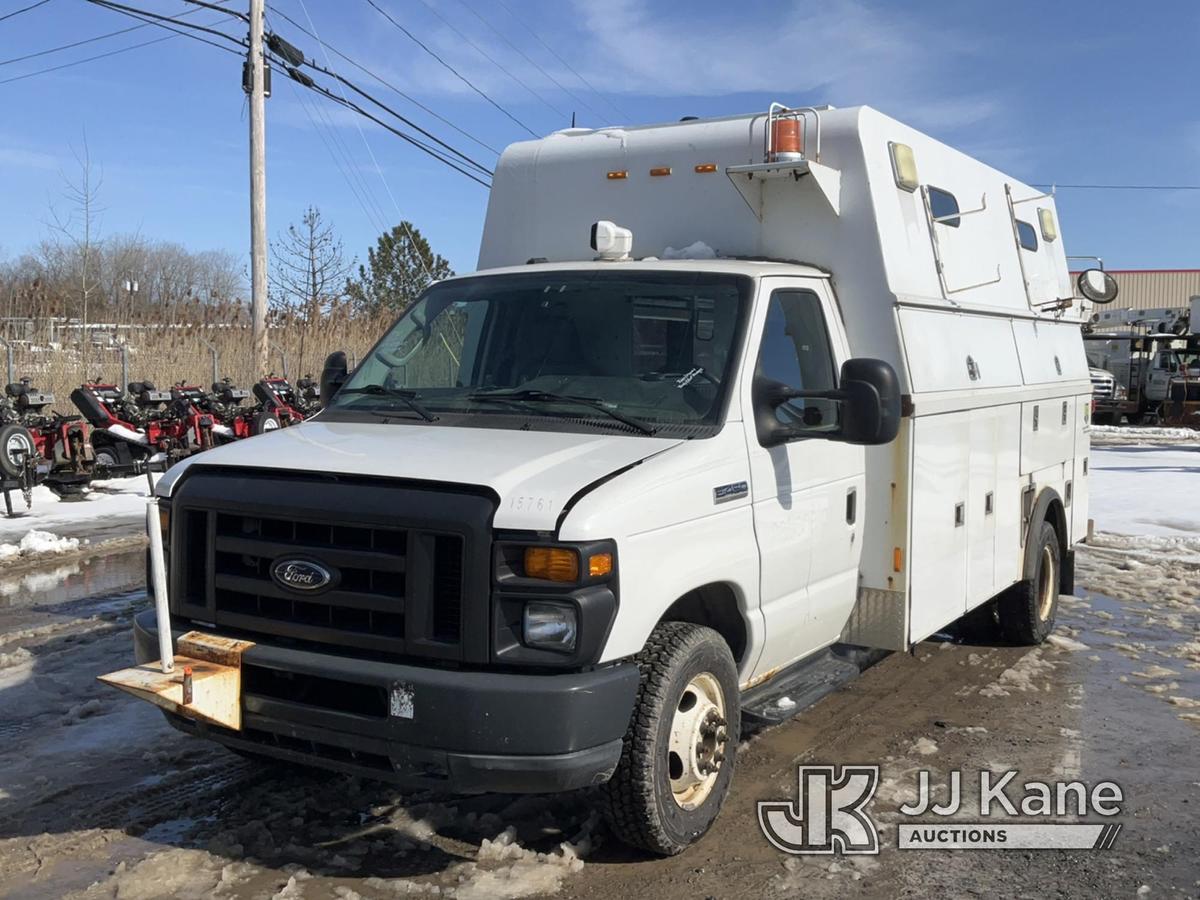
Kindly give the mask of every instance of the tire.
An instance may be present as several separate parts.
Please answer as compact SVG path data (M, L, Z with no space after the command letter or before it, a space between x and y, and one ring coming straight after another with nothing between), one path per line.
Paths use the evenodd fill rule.
M1035 645L1043 643L1054 629L1062 569L1061 550L1057 533L1050 523L1043 521L1035 533L1036 563L1031 577L1012 586L996 600L1001 630L1007 641L1018 645Z
M728 646L715 630L690 623L670 622L658 625L635 660L641 672L641 680L620 760L611 780L601 787L602 809L612 832L623 842L661 856L677 855L707 833L726 799L732 778L740 729L740 703L736 667ZM676 750L689 747L687 762Z
M281 423L279 417L273 412L264 411L257 414L254 418L252 424L252 433L255 435L263 434L281 428Z
M11 423L0 427L0 470L6 478L21 479L27 470L28 460L36 458L37 454L34 440L29 430L19 424Z
M94 447L94 469L110 472L120 464L115 450L108 446Z
M1104 426L1107 426L1115 424L1113 414L1105 412L1097 412L1092 415L1091 420L1092 424Z

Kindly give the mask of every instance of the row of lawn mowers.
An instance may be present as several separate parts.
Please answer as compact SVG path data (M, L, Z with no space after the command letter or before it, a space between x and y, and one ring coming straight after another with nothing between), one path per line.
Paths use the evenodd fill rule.
M21 491L28 509L35 485L44 484L61 497L80 495L92 480L163 471L178 460L215 446L299 423L319 409L319 384L308 375L293 384L286 378L269 375L254 384L251 392L237 387L228 378L212 384L209 390L182 381L163 391L149 381L131 382L124 388L96 378L75 389L69 397L80 414L64 414L54 410L55 395L37 390L28 378L8 383L0 402L0 483L8 516L13 515L10 491Z

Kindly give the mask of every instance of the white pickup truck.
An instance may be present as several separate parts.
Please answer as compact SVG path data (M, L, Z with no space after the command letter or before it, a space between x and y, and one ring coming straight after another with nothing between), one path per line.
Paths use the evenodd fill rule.
M246 752L453 791L545 792L596 786L619 838L659 854L677 853L706 833L730 790L743 714L770 719L781 695L810 700L886 651L904 650L966 615L1001 639L1036 644L1053 629L1059 592L1072 590L1072 548L1087 528L1090 381L1052 198L869 108L772 108L765 113L644 127L569 130L507 148L495 174L477 273L433 284L350 374L337 353L325 368L322 413L299 426L210 451L173 468L158 484L171 633L179 654L166 708L175 727ZM136 617L135 647L144 671L158 664L161 622L153 610ZM1112 279L1092 271L1079 280L1083 294L1111 300ZM205 693L214 672L227 687Z

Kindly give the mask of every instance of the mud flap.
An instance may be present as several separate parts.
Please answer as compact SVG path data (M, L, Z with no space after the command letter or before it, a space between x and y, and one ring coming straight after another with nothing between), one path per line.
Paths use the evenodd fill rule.
M193 631L183 635L177 643L173 672L163 673L161 661L155 661L100 676L98 680L175 713L235 730L241 730L241 660L243 652L254 646L253 642L225 638Z

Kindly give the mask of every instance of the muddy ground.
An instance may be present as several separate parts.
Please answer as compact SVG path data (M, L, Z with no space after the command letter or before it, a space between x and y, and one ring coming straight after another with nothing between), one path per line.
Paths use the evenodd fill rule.
M733 792L713 832L690 852L670 860L649 859L610 840L589 796L452 798L402 794L369 781L267 767L179 735L150 707L96 684L93 675L127 664L131 615L145 606L141 552L128 552L0 577L0 897L388 898L409 895L484 898L554 895L566 898L1045 896L1071 897L1200 896L1200 616L1200 562L1192 555L1102 534L1080 553L1078 597L1063 600L1055 642L1035 650L926 641L912 655L894 655L794 719L750 738L741 749ZM899 851L893 847L898 805L911 797L917 769L1020 770L1023 778L1113 780L1125 791L1119 838L1108 851ZM756 801L796 797L796 763L875 763L884 777L871 809L882 827L883 849L875 858L788 857L768 844L757 825Z

